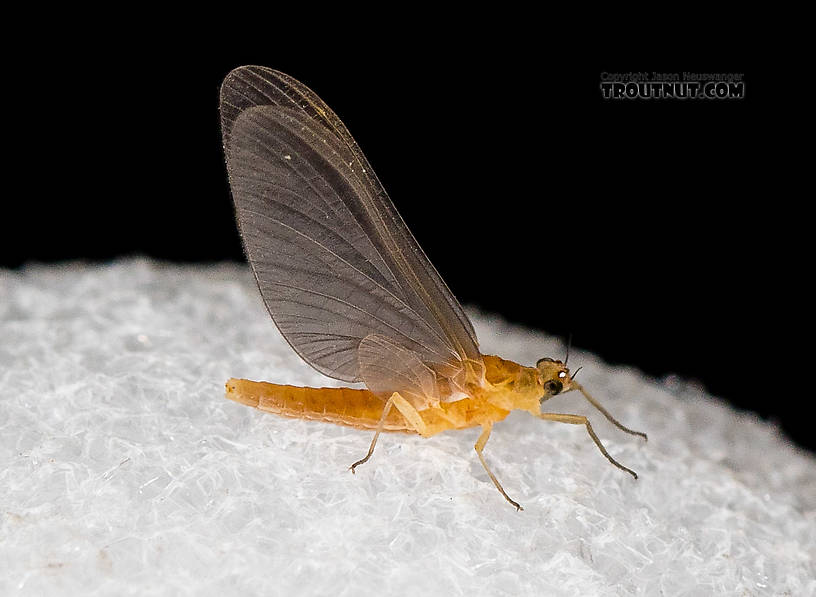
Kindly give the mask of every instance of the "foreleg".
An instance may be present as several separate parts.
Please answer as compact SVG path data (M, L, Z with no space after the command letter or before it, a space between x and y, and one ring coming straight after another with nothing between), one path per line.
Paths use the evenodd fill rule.
M585 426L590 436L603 455L616 467L629 473L637 480L638 476L635 472L616 461L607 451L595 433L589 421L585 416L569 414L546 413L542 413L538 415L540 419Z

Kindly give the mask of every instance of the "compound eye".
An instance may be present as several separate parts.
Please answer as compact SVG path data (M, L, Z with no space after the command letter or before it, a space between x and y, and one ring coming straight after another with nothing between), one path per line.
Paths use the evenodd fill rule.
M563 388L563 384L557 380L549 380L543 386L545 390L553 396L561 392Z
M555 361L551 358L547 357L543 357L536 362L536 366L543 362L553 362Z

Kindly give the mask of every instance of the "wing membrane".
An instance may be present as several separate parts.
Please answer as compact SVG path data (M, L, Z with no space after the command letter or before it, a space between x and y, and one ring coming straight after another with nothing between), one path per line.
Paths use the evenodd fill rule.
M304 360L326 375L348 381L364 381L379 388L397 390L406 377L392 365L387 368L366 367L367 375L361 375L359 348L362 340L372 335L385 339L378 347L395 353L384 357L388 362L399 363L400 350L408 351L437 372L461 371L461 362L481 362L475 334L467 316L417 244L344 125L312 91L290 77L263 67L242 67L229 74L221 90L222 131L231 187L245 248L267 308L285 338ZM374 371L382 371L377 379L370 379Z

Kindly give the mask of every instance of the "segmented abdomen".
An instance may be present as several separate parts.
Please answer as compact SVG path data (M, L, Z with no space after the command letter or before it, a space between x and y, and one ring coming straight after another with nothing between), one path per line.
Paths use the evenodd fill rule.
M385 402L368 390L347 388L315 388L273 384L233 378L226 383L226 397L234 401L283 416L297 418L325 421L365 429L376 429L382 414ZM411 432L402 416L396 408L392 408L385 422L383 431L396 431Z

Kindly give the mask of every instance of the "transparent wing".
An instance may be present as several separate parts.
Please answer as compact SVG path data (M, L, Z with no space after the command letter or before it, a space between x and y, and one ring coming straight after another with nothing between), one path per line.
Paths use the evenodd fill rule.
M424 408L440 399L441 395L434 370L421 361L417 353L406 349L385 337L372 334L363 339L358 349L361 377L368 381L370 390L383 396L389 395L394 389L398 389L401 395L419 408Z
M427 390L427 376L417 376L417 360L442 376L460 378L465 364L482 365L476 337L471 323L402 220L354 140L340 120L310 89L288 76L264 67L248 66L231 71L221 89L222 132L231 188L244 245L265 303L281 333L304 360L326 375L348 381L363 381L380 392L403 389L407 379L421 380ZM372 350L360 350L361 341L369 336L378 338L376 359ZM406 360L406 351L416 358Z

